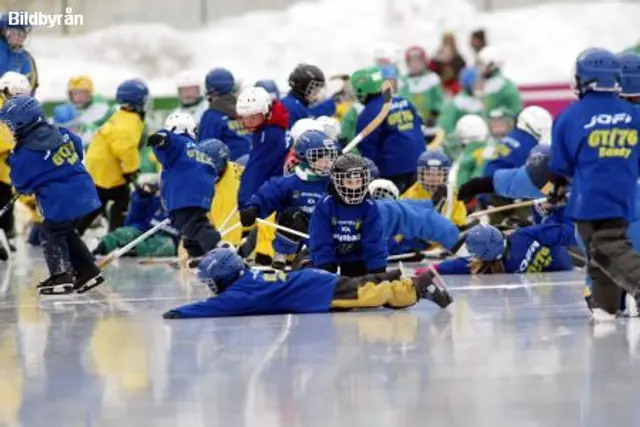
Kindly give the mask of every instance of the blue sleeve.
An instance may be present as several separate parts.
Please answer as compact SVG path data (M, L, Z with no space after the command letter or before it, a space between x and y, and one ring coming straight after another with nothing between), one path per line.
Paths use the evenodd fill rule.
M256 310L253 304L254 299L249 295L242 292L235 291L231 288L215 297L179 307L172 310L180 313L183 318L203 318L216 317L239 316L255 313Z
M154 147L152 149L157 159L164 168L168 168L172 166L184 151L185 142L182 137L165 131L161 131L169 136L169 141L167 145L162 148Z
M379 126L370 134L359 143L357 147L361 155L370 159L376 164L379 164L380 158L379 160L380 147L382 135L382 130L383 125ZM369 124L378 113L381 107L376 109L376 108L365 107L363 111L358 116L356 126L356 135L365 128L367 124Z
M364 202L367 205L368 211L363 221L361 241L366 266L368 271L373 271L383 269L387 267L388 249L387 241L384 237L382 221L380 214L375 203L369 199Z
M10 165L11 166L10 173L11 183L15 188L18 193L25 194L33 194L34 192L33 184L32 180L33 176L33 169L27 166L32 162L28 161L31 156L29 152L24 152L24 148L11 155L10 160L11 158Z
M325 198L315 209L311 217L309 228L309 247L311 259L315 267L320 267L329 264L337 264L334 245L330 214L330 207Z
M275 177L263 184L256 193L252 196L246 206L257 206L259 210L259 216L262 218L267 218L273 211L281 212L284 204L288 197L290 192L290 185L291 180L287 177Z
M446 260L436 265L437 272L441 275L466 275L471 274L470 265L472 260L468 257L459 257L447 260Z
M572 153L573 149L567 145L572 142L572 136L569 131L568 114L570 110L565 110L555 122L552 127L551 159L548 167L554 172L568 177L572 177L574 173L576 153Z
M522 167L511 169L501 169L496 171L493 175L493 184L495 194L503 197L512 198L523 198L534 199L544 197L540 190L533 185L526 170L526 167Z
M210 109L206 110L201 118L198 128L198 142L208 139L214 138L218 139L222 139L221 122L216 116L215 112Z
M565 222L563 223L558 223L544 224L525 227L517 230L516 234L521 233L537 241L544 246L550 247L555 246L570 246L576 244L574 228L573 223Z
M82 139L77 135L70 131L66 130L66 132L69 136L74 146L74 148L81 161L85 160L84 159L84 149Z
M336 104L335 99L331 98L309 107L312 117L328 116L330 117L336 115Z

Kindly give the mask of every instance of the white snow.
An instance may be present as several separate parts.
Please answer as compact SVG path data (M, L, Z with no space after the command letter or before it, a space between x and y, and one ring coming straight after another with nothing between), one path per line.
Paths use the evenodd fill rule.
M584 48L598 46L618 51L639 41L638 22L640 4L603 2L570 4L564 3L542 5L491 13L480 12L467 0L323 0L316 2L301 2L286 10L277 12L257 12L217 21L206 28L189 32L176 30L161 24L151 25L145 24L118 26L83 36L65 38L33 35L28 46L38 62L41 84L38 95L43 100L61 99L65 97L67 80L71 75L88 74L93 78L98 92L111 96L119 82L127 78L142 77L149 83L153 95L174 95L173 77L183 68L192 68L203 74L215 66L228 67L243 83L250 84L260 78L275 78L283 90L289 73L298 62L316 63L329 75L349 72L372 63L375 51L383 48L397 52L400 59L405 48L413 44L423 45L431 54L438 48L442 31L451 30L456 34L459 47L466 58L471 59L468 41L470 32L479 27L486 28L489 42L503 49L506 63L504 71L518 83L567 82L574 57Z

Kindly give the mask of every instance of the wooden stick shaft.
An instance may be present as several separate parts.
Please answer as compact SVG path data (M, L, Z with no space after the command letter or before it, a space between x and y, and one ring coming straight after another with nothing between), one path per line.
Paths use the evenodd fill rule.
M102 269L134 248L143 241L155 234L162 228L170 224L170 219L167 218L163 221L159 223L123 247L114 251L113 251L104 258L97 263L97 266Z
M272 222L257 218L258 223L275 228L275 229L290 233L297 236L305 239L309 239L310 237L309 235L277 224Z
M378 127L380 126L390 112L392 104L392 87L390 81L384 81L382 85L382 93L384 97L384 103L380 111L372 121L348 143L346 147L342 151L343 155L356 148L358 144Z
M472 219L477 218L482 216L505 211L516 209L521 207L525 207L532 206L539 203L546 201L546 198L541 198L539 199L535 199L503 206L488 209L470 214L467 218Z

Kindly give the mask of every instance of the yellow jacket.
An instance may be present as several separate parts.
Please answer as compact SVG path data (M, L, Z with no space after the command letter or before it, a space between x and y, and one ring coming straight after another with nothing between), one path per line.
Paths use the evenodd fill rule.
M13 134L7 126L3 123L0 127L0 182L10 185L10 169L7 163L7 159L14 146L14 138ZM0 108L4 105L5 99L0 95Z
M145 124L137 113L123 110L119 110L113 114L94 136L89 145L85 160L85 166L92 177L96 186L105 189L109 189L124 185L126 181L123 175L132 173L138 170L140 166L140 158L138 147Z
M216 183L215 190L215 195L209 213L209 221L220 231L224 231L219 228L229 215L237 206L237 197L240 184L240 177L243 167L233 162L228 162L226 169L220 180ZM241 240L242 228L238 227L233 231L222 238L236 246ZM225 224L225 229L239 223L239 214L237 211L230 220Z
M426 190L417 182L404 193L401 198L403 199L418 200L431 200L432 196L430 192ZM465 225L467 222L467 213L465 204L455 198L454 199L452 216L451 221L458 226Z

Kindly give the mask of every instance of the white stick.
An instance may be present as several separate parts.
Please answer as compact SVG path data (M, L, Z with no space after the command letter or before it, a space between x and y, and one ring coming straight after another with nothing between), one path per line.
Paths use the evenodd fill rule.
M402 254L392 255L387 258L387 261L394 262L413 258L419 254L413 253ZM418 253L426 257L438 255L442 254L444 250L438 249L431 249L433 250L423 251Z
M237 222L239 223L237 223L225 230L220 232L221 236L222 237L223 237L231 232L241 226L241 223Z
M453 216L453 212L455 193L457 186L457 176L460 165L460 161L456 161L451 168L447 177L447 196L446 202L445 217L450 220L451 220Z
M113 251L104 258L97 263L98 267L101 268L105 267L112 262L128 252L142 242L156 233L161 229L166 226L170 224L170 220L171 219L167 218L150 229L123 247L114 251Z
M237 205L230 213L218 228L220 230L224 230L226 226L238 210L238 209Z
M295 235L304 239L308 239L311 237L310 236L306 234L274 223L261 219L257 218L257 222L264 225L273 227L274 228Z

